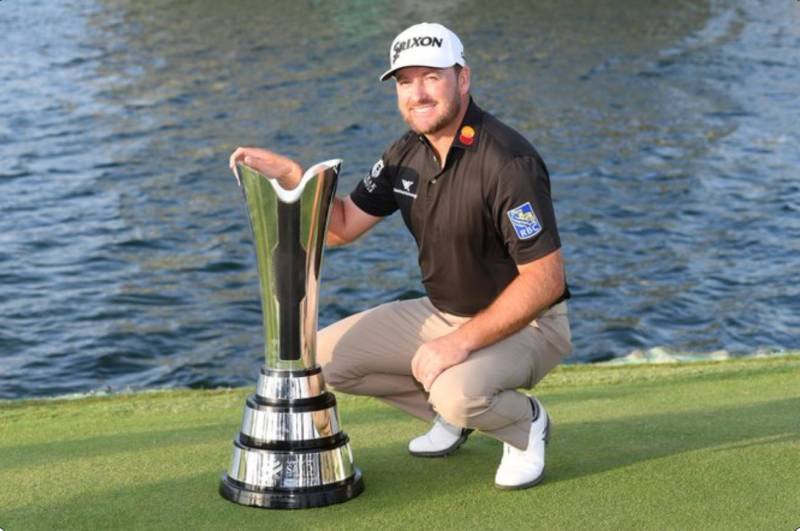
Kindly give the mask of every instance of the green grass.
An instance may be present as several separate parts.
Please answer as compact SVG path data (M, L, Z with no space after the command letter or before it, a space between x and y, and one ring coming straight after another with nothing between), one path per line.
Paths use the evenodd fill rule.
M382 529L794 529L800 526L800 356L722 362L622 367L564 367L551 374L536 390L555 421L544 483L527 491L505 492L493 489L493 475L500 456L500 443L476 433L453 457L442 459L410 458L405 448L408 439L426 429L426 425L372 399L337 394L344 429L350 434L357 465L363 470L367 490L359 497L344 504L299 511L272 511L237 506L217 494L219 476L227 466L248 390L168 391L81 399L0 402L0 527L6 531L45 529Z

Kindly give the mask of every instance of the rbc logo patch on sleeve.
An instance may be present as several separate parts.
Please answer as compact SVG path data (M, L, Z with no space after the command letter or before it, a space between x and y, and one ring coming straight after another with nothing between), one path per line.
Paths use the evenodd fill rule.
M519 239L529 239L537 235L542 230L542 226L537 217L530 202L525 203L508 211L507 214L516 233Z

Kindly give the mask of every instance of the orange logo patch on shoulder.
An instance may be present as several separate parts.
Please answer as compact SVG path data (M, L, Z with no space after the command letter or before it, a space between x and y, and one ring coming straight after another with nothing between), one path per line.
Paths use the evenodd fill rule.
M473 144L475 135L475 131L472 127L467 125L462 127L460 132L459 141L463 144L469 146Z

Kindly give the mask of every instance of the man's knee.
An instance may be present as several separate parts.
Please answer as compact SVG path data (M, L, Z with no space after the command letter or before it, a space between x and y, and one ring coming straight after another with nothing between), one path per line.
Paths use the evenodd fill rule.
M336 357L330 357L325 363L321 365L323 375L326 385L334 390L345 391L354 384L355 378L350 369L344 364L337 361Z
M469 428L477 428L482 414L488 411L492 399L491 394L479 389L466 389L462 382L455 381L451 378L443 378L444 373L432 384L429 396L429 401L436 412L448 422L454 425Z
M336 356L335 352L342 335L336 331L337 323L318 332L317 338L316 361L321 367L326 386L339 390L345 391L352 377L348 375L348 369L345 363L342 362L341 356Z

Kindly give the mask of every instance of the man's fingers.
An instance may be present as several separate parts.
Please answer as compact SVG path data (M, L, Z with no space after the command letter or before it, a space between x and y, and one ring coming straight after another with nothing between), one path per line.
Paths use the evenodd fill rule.
M241 180L239 175L237 166L240 161L244 156L245 149L240 147L233 152L229 158L229 166L235 177L239 186L241 186Z
M426 391L430 391L431 386L438 377L443 371L441 368L436 368L426 374L423 380L423 386Z
M422 376L423 376L419 369L419 365L418 364L416 365L412 365L412 373L415 379L421 382L422 380Z
M237 159L241 151L241 148L236 148L229 158L229 166L236 179L237 183L241 188L241 181L238 173L238 169L236 165L237 163Z
M429 350L423 344L412 359L412 373L416 379L422 383L425 377L432 359Z
M268 160L248 154L242 158L242 163L246 166L269 178L275 178L275 170L274 166L270 164Z
M289 158L265 149L248 147L238 147L231 155L229 159L229 165L239 181L239 177L236 170L237 164L242 164L251 168L265 177L272 179L277 179L281 186L292 188L297 185L298 180L295 175L296 171L296 163Z
M419 356L419 360L414 371L415 378L422 384L426 391L428 391L434 380L442 371L439 363L435 356L428 352L424 352Z
M420 380L419 375L418 367L421 359L422 351L418 350L415 354L412 359L411 366L412 373L416 379Z
M425 362L420 365L419 370L421 378L424 380L428 378L432 371L432 361L429 356L425 361Z
M264 154L269 154L264 150L259 150L255 148L239 147L234 150L229 159L229 166L233 169L237 164L242 163L247 164L247 159L256 160Z
M432 382L432 378L429 374L425 374L421 380L420 380L422 384L425 391L429 391Z
M229 166L233 169L236 165L238 161L242 158L245 152L245 148L239 147L234 151L229 158Z
M269 155L265 156L246 153L242 160L245 165L255 170L268 178L280 179L286 175L290 170L289 164L281 158Z

